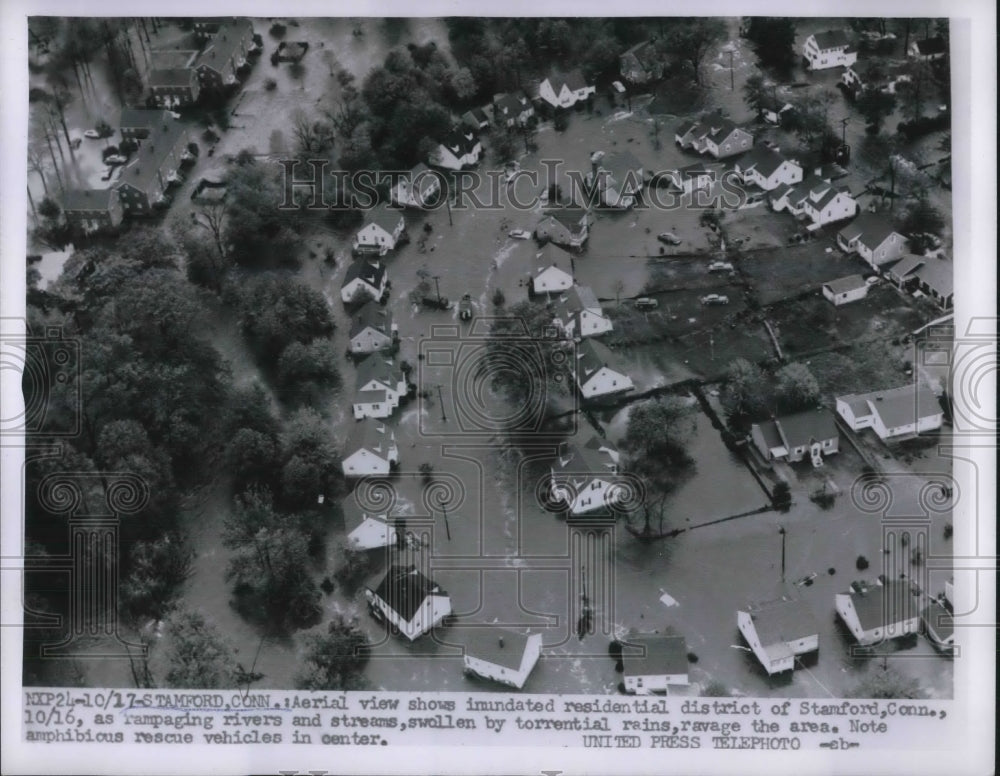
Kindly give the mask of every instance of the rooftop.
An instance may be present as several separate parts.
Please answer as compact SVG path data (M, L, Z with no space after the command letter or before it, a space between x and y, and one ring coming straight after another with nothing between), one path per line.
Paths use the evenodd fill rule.
M373 380L381 384L395 389L402 378L402 374L398 367L391 361L377 354L372 354L363 359L358 366L356 378L356 388L359 389Z
M233 56L238 52L243 41L250 38L254 32L251 22L247 19L235 19L222 25L212 38L210 45L200 54L194 66L198 68L206 67L221 73L223 68L228 64Z
M896 388L862 394L855 394L838 397L839 400L849 403L855 410L855 415L866 415L873 411L877 412L886 428L896 428L914 423L917 419L940 414L942 410L937 398L928 388L916 383ZM857 412L863 407L863 412Z
M107 211L113 203L114 190L110 189L68 189L62 197L62 206L64 211Z
M157 177L168 156L185 134L185 126L172 119L149 129L149 136L141 145L135 158L123 170L116 187L128 184L145 192Z
M582 73L579 69L574 69L564 73L554 72L545 79L549 82L556 94L558 95L564 85L571 91L576 91L587 87L588 85Z
M374 593L407 622L411 621L425 600L432 595L447 595L439 586L420 572L412 565L406 566L392 565Z
M515 671L520 669L530 634L494 626L471 629L465 639L465 654Z
M625 677L675 675L688 673L687 645L684 637L677 635L648 635L631 637L623 644L622 658Z
M365 449L375 452L381 449L380 455L384 456L386 443L394 440L394 430L380 421L372 419L366 419L353 426L344 448L345 455L349 455L361 449Z
M864 279L861 275L850 275L829 282L823 285L831 290L832 293L837 294L845 293L862 288L866 287L866 283Z
M849 224L840 230L839 236L847 242L857 240L869 250L873 250L883 243L895 231L891 223L879 214L867 213L862 213Z
M363 260L354 262L347 270L342 286L345 287L356 279L360 279L375 288L380 288L386 273L385 267L379 262L371 263Z
M898 581L888 581L880 585L867 586L861 593L852 589L849 593L863 630L868 630L885 627L919 615L918 600L912 595L909 583Z
M752 620L761 643L766 648L775 644L796 641L818 633L818 628L811 609L801 600L784 597L777 600L750 604L746 609Z
M843 30L832 30L817 33L813 36L820 50L827 50L841 47L845 47L849 45L849 41L846 34Z
M392 234L398 226L400 221L404 219L402 211L398 209L391 208L384 203L367 211L364 222L364 226L371 224L378 226L388 233Z
M392 322L391 312L373 300L368 300L351 318L351 325L349 335L352 338L370 327L389 335Z

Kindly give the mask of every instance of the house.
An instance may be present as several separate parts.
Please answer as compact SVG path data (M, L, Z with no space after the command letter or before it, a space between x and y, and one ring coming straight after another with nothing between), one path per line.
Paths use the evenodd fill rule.
M482 146L476 132L466 127L456 127L450 131L435 149L431 151L428 162L435 166L451 170L461 170L478 164L482 155Z
M550 493L553 501L564 503L570 516L610 516L609 510L623 498L624 494L619 486L617 477L620 473L620 453L611 443L594 435L583 445L572 443L562 443L559 447L557 457L550 466Z
M91 233L119 226L123 219L123 210L117 190L112 189L68 189L62 197L62 208L67 224L76 232Z
M937 257L925 256L907 255L889 269L885 275L902 290L921 294L930 298L944 310L950 309L953 305L954 278L953 267L949 262Z
M185 127L173 119L149 128L149 135L142 143L135 157L123 170L114 188L118 191L124 213L129 216L151 216L153 205L167 201L165 195L170 186L181 181L179 170L181 163L190 156L187 151L188 134Z
M587 99L596 92L596 87L587 83L580 70L575 69L565 73L554 73L543 80L540 84L538 90L538 97L553 108L569 108Z
M644 178L643 164L629 151L606 153L599 151L591 155L592 170L586 176L586 184L596 190L599 202L606 207L626 209L633 206L643 186Z
M405 566L392 564L382 581L376 589L366 588L365 594L371 613L379 619L385 620L393 634L401 634L411 641L428 632L452 613L450 598L446 591L411 565Z
M576 383L584 399L596 399L634 389L634 385L630 377L616 365L617 360L607 347L591 339L584 339L577 348L575 370Z
M396 248L405 232L405 219L401 210L383 204L367 211L363 225L357 233L352 247L354 251L365 253L376 253L381 257Z
M353 499L345 499L343 503L343 513L347 546L353 550L362 551L377 549L395 546L398 541L398 534L397 527L387 514L374 514L363 511Z
M490 126L490 119L483 109L479 108L474 108L462 115L461 120L462 125L474 132L478 133L486 129Z
M494 121L498 124L510 128L516 126L524 126L535 114L534 108L527 95L519 91L512 93L503 93L495 95L493 99L493 109Z
M943 411L937 398L930 390L916 383L896 388L862 394L852 394L836 397L836 411L854 432L871 427L882 441L896 437L909 436L941 428L943 421Z
M398 326L393 322L391 312L386 308L382 307L376 300L371 299L351 316L351 326L349 332L349 349L352 354L368 354L391 348L394 342L398 341Z
M866 298L869 286L861 275L852 275L833 280L822 285L822 294L837 307L844 304Z
M393 203L400 207L425 208L434 202L437 196L441 191L441 174L430 169L424 163L419 163L401 178L390 191L390 196Z
M571 288L574 282L572 275L557 265L556 261L552 260L549 264L541 266L531 280L531 289L533 294L543 294L563 292ZM543 250L537 255L544 260L548 260L564 252L554 246L544 246L550 250Z
M663 58L657 50L655 41L647 40L633 46L620 55L619 73L625 81L631 84L644 84L661 79L664 71L664 63Z
M535 235L538 240L572 248L580 248L586 241L589 235L590 213L585 209L573 206L561 206L551 208L545 211L542 218L536 226Z
M523 633L504 628L489 626L471 630L464 643L463 667L466 672L493 681L521 689L541 656L542 633Z
M227 22L232 21L232 17L194 17L191 19L193 32L196 39L204 42L210 40L217 33L221 26Z
M844 220L856 216L859 206L846 187L835 185L825 179L823 185L815 186L809 190L808 195L803 201L803 211L805 215L811 222L806 229L814 230L824 225Z
M124 107L119 120L119 129L122 140L131 140L138 141L148 138L151 128L173 122L173 117L164 109L144 109Z
M857 51L852 48L846 34L843 30L830 30L810 35L806 40L803 46L803 55L809 69L814 70L827 69L835 67L851 67L857 60Z
M921 61L934 61L942 59L948 54L948 47L946 42L942 36L936 36L920 40L915 40L910 43L907 53L909 57Z
M388 288L388 280L385 268L379 261L371 262L361 260L353 263L347 270L341 289L342 301L346 304L358 303L370 300L381 301Z
M859 73L852 67L846 67L837 84L850 98L854 99L865 89L865 85Z
M943 652L948 653L954 651L955 644L954 635L954 617L943 604L937 601L932 601L921 611L921 619L925 636L930 640L935 647Z
M739 630L769 676L794 669L796 658L804 654L817 651L819 647L818 627L810 609L803 601L785 597L776 600L750 604L737 612L737 623Z
M354 417L358 420L365 418L386 418L391 416L393 411L408 394L408 387L406 378L402 371L390 360L385 359L376 354L366 357L358 366L355 384L355 394L353 404Z
M765 94L760 99L757 106L759 117L765 122L779 127L785 119L785 116L794 110L794 106L775 95L769 95Z
M253 26L249 19L242 18L231 20L219 26L210 43L195 60L194 66L201 88L218 90L225 86L239 83L238 71L247 64L247 55L254 48L253 35Z
M613 326L610 318L606 316L592 289L588 286L572 285L555 303L553 313L553 324L559 327L567 338L576 340L586 337L599 336L612 330Z
M751 426L750 439L766 462L779 461L798 462L807 456L811 456L814 466L822 465L822 456L836 453L839 449L839 437L833 413L826 409L814 409L768 420Z
M863 79L858 71L851 67L846 68L837 84L852 98L857 98L865 89L875 89L888 94L896 94L898 84L910 82L912 78L904 66L895 65L881 68L877 71L881 75L873 81L871 70Z
M685 194L693 196L696 191L705 190L710 190L715 177L713 171L701 162L697 162L679 169L671 171L668 174L673 184Z
M875 269L902 256L906 248L906 240L904 236L895 231L891 223L881 215L870 213L863 213L838 232L836 239L838 247L847 253L857 253Z
M796 161L788 159L777 149L764 146L756 146L748 154L737 161L734 166L735 172L742 177L744 184L756 186L765 191L771 191L782 185L791 185L803 181L803 169Z
M357 425L350 435L345 446L342 467L344 476L349 478L375 476L386 476L399 461L399 453L394 432L382 423L366 421Z
M916 634L920 626L919 600L913 596L909 581L887 581L870 585L863 583L853 583L849 592L835 594L835 607L838 615L859 644L864 645L876 644L886 640Z
M716 159L727 158L747 151L753 146L754 136L738 126L730 120L722 116L720 111L704 114L698 121L682 123L675 132L675 140L683 149L690 149L702 154L710 155Z
M154 103L165 109L173 109L190 105L197 101L201 90L201 85L196 71L190 67L178 68L156 68L149 71L147 81Z
M669 686L689 686L688 661L688 653L686 640L683 636L670 633L662 635L654 634L631 636L622 644L622 658L625 692L642 695L657 692L669 693Z

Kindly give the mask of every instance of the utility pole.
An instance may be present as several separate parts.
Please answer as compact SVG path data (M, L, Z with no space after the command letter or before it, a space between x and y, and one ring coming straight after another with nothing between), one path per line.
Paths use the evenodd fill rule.
M846 145L846 127L850 120L849 117L845 117L840 120L840 122L842 125L842 145Z
M450 529L447 510L445 504L445 496L442 492L439 496L439 504L442 510L444 516L444 520L446 529L446 534L448 541L451 541Z
M441 407L442 422L447 422L443 400L442 396L441 385L436 386L439 398L439 403Z
M786 546L785 542L786 538L786 532L783 526L779 528L779 533L781 536L781 582L785 582L785 568L786 564L785 560L786 556L785 550Z
M729 48L728 53L729 57L731 89L731 91L734 90L734 77L733 60L734 52L732 48Z
M439 287L439 275L435 275L431 277L435 283L436 293L438 302L440 303L441 297Z

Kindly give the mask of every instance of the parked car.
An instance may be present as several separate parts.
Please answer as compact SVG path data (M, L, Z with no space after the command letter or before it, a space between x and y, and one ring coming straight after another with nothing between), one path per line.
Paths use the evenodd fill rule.
M708 272L730 272L734 270L734 268L732 264L728 262L718 261L713 261L708 266Z
M509 232L509 237L516 239L520 239L525 240L530 239L531 235L528 231L521 229L516 229Z
M873 286L881 282L881 278L873 275L865 279L866 285Z
M85 138L92 139L100 139L100 133L95 129L89 129L83 132Z
M650 310L658 308L658 300L647 297L642 297L634 300L633 305L638 310Z
M717 294L708 294L700 298L701 305L725 305L729 304L728 296Z
M116 154L112 154L105 158L105 163L109 165L119 165L124 164L127 160L125 156L120 155Z
M82 138L78 137L73 137L70 143L71 146L74 150L79 149L82 143Z
M672 232L661 232L657 237L658 240L666 244L677 246L681 244L682 240Z
M472 319L474 312L472 298L470 294L464 294L460 300L459 309L459 319L466 321Z

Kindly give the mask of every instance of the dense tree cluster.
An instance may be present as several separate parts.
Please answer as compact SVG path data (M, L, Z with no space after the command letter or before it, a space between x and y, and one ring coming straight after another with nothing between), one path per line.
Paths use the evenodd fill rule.
M731 423L737 427L745 427L750 423L775 415L791 413L815 407L820 397L818 382L806 365L795 362L784 365L771 375L766 374L759 366L743 358L739 358L731 362L727 370L726 382L722 395L722 402Z

